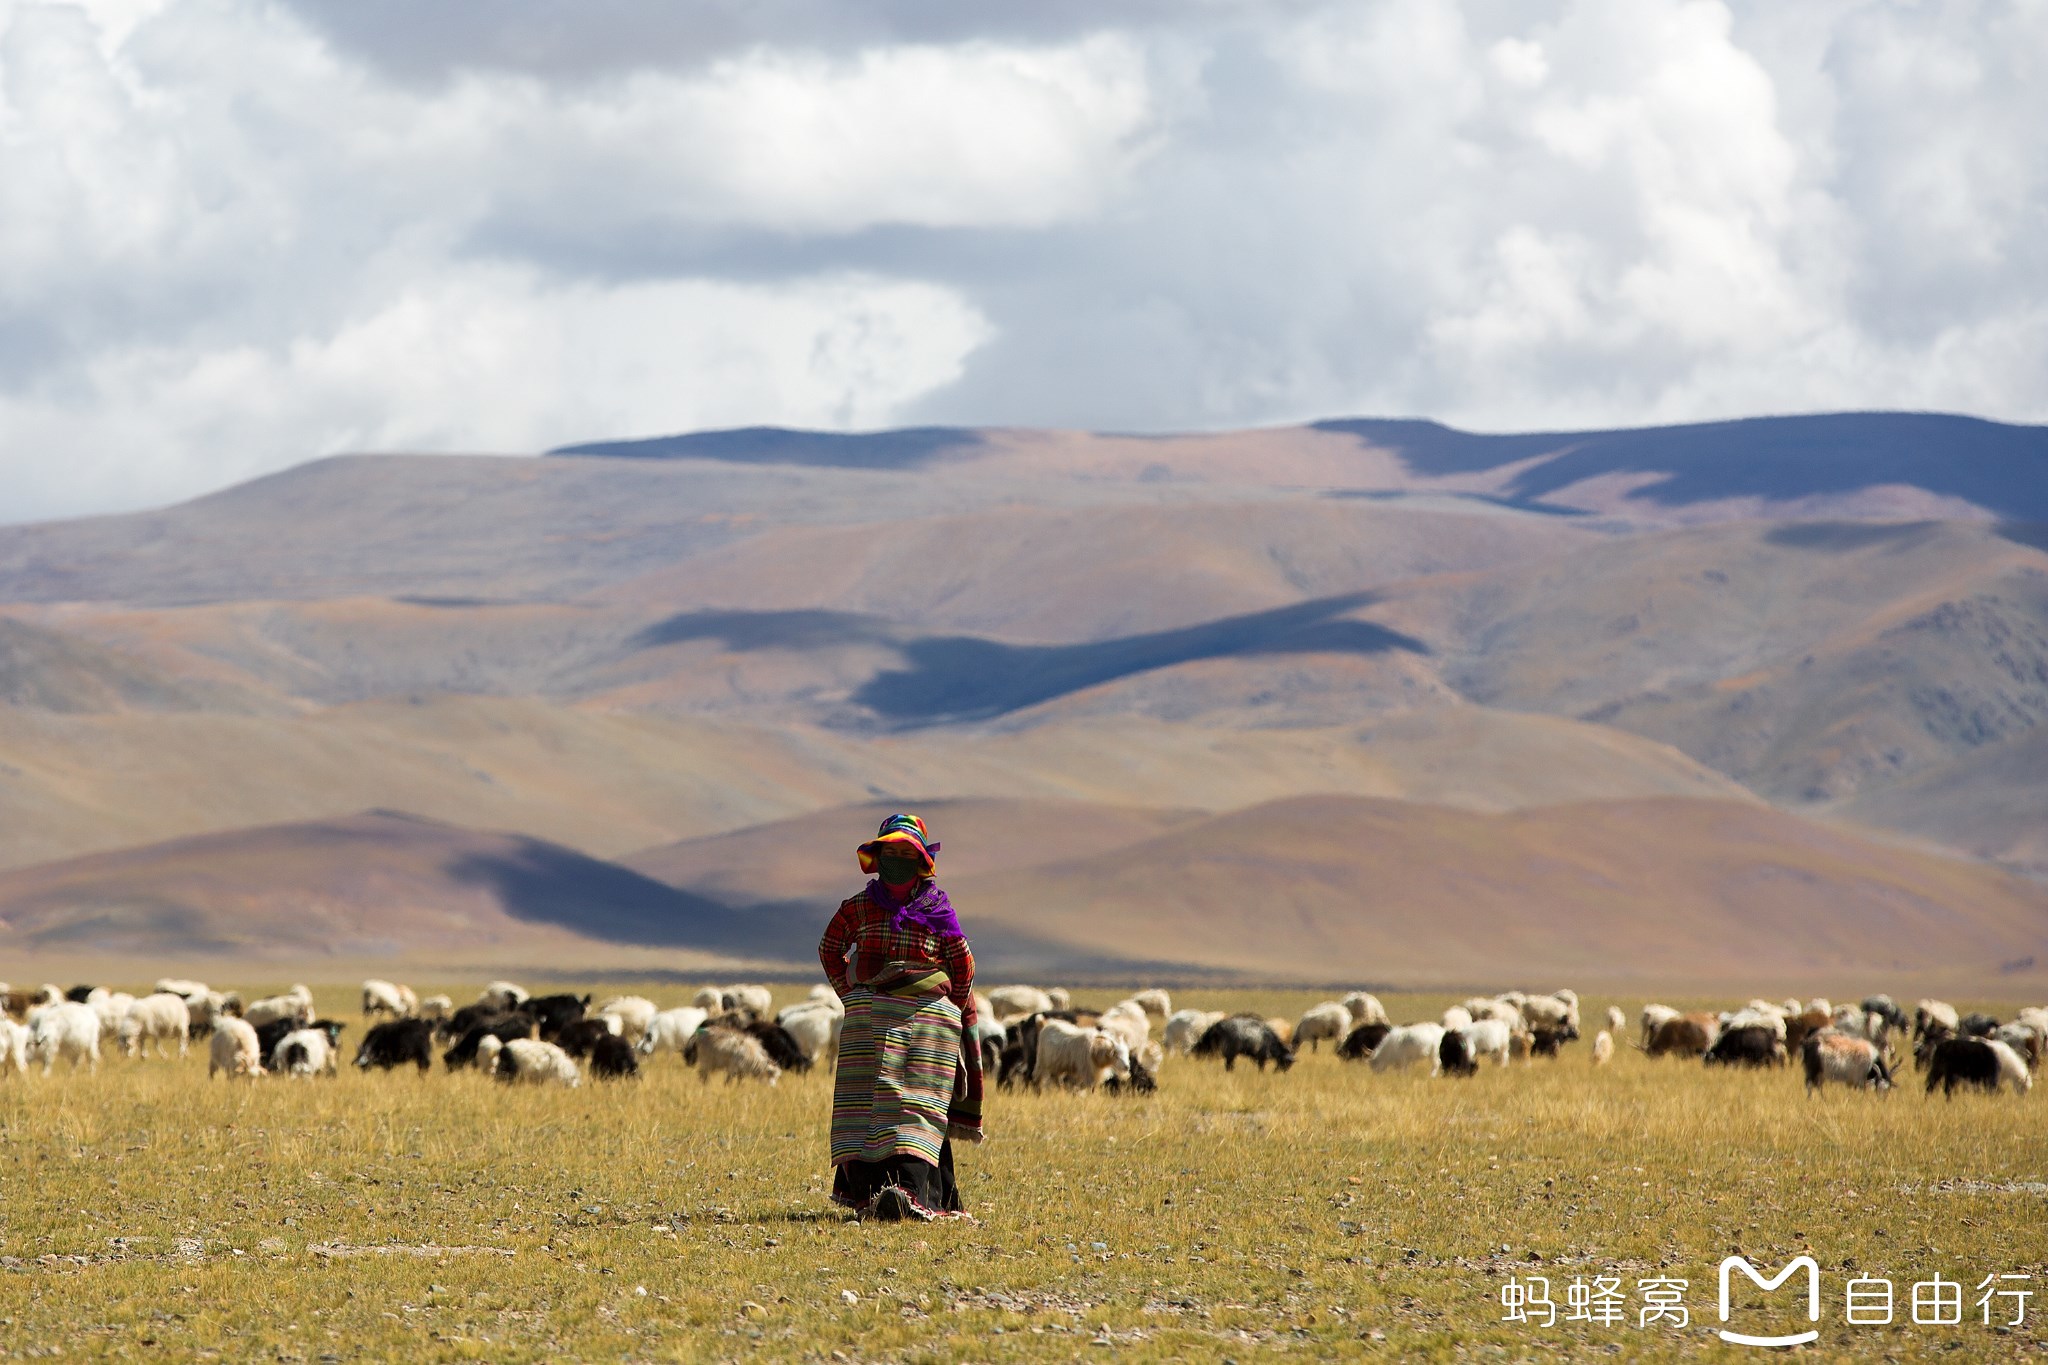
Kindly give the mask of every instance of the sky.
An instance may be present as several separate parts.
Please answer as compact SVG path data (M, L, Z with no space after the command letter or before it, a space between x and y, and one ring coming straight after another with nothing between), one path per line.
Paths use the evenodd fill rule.
M761 423L852 430L926 422L1151 430L1223 429L1340 416L1425 416L1484 431L1594 427L1859 408L1935 409L2034 423L2048 414L2048 0L1332 0L1038 0L1022 5L880 0L91 0L70 4L0 0L0 521L109 512L179 500L326 454L361 450L534 452L562 443Z

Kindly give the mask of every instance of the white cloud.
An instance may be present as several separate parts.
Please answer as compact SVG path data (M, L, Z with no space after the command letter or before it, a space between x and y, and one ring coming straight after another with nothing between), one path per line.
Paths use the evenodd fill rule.
M1845 406L1923 406L2048 419L2048 92L2031 70L2048 43L2048 10L2030 0L1530 0L1289 0L937 11L897 0L593 1L575 24L531 0L94 0L76 5L0 2L0 518L108 508L181 496L337 448L532 449L562 441L755 421L859 427L914 419L1170 429L1369 412L1431 415L1490 429L1679 420Z

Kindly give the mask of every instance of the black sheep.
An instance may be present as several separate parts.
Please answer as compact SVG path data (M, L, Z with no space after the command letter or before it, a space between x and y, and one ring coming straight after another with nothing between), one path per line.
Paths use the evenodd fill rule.
M1226 1070L1234 1070L1234 1062L1240 1055L1252 1058L1262 1072L1270 1060L1282 1071L1288 1070L1294 1062L1294 1054L1262 1019L1254 1015L1242 1014L1231 1016L1211 1026L1193 1046L1192 1056L1222 1056Z
M570 1057L581 1058L591 1055L592 1048L600 1039L616 1037L603 1019L583 1018L568 1024L560 1029L554 1038L545 1040L556 1042Z
M2001 1024L1997 1018L1981 1012L1974 1012L1960 1019L1960 1035L1966 1038L1984 1038L1990 1036Z
M603 1036L595 1039L590 1049L589 1068L591 1074L600 1079L614 1079L637 1076L638 1064L632 1046L622 1038L606 1031Z
M1470 1077L1477 1074L1479 1067L1466 1035L1459 1029L1446 1029L1443 1034L1437 1054L1441 1071L1446 1075Z
M1980 1038L1942 1040L1932 1050L1925 1093L1931 1094L1938 1083L1942 1086L1945 1098L1951 1097L1956 1084L1975 1085L1994 1093L1998 1087L2000 1074L1998 1057L1991 1045Z
M65 1000L74 1003L87 1003L92 993L95 988L89 985L75 985L65 992Z
M442 1059L444 1066L451 1070L471 1065L475 1060L482 1039L487 1036L497 1037L501 1042L532 1038L535 1031L534 1019L524 1013L514 1012L475 1025L468 1030L456 1044L445 1052Z
M1338 1047L1337 1054L1342 1060L1352 1061L1368 1059L1391 1031L1391 1025L1375 1022L1360 1025L1352 1030Z
M568 1026L584 1018L592 997L588 994L580 996L568 994L556 994L531 998L521 1004L519 1010L533 1017L538 1025L538 1035L542 1040L559 1042L559 1034Z
M415 1063L422 1074L431 1068L433 1029L427 1020L404 1019L377 1024L366 1034L353 1062L359 1068L377 1067L386 1070L409 1062Z
M1725 1031L1704 1054L1703 1061L1706 1065L1739 1065L1753 1067L1784 1065L1788 1059L1784 1045L1780 1042L1774 1030L1763 1026L1746 1026Z

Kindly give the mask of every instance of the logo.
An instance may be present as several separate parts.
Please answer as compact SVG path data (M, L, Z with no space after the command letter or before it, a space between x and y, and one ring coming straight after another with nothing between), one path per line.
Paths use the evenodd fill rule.
M1807 1272L1807 1313L1809 1322L1820 1321L1820 1274L1817 1262L1810 1256L1800 1256L1788 1263L1775 1277L1767 1279L1743 1257L1732 1254L1721 1262L1719 1268L1719 1318L1724 1324L1729 1320L1731 1270L1738 1268L1760 1289L1767 1292L1777 1289L1802 1268ZM1788 1347L1818 1340L1818 1329L1786 1335L1757 1336L1734 1332L1723 1328L1717 1334L1725 1341L1735 1344L1769 1347Z

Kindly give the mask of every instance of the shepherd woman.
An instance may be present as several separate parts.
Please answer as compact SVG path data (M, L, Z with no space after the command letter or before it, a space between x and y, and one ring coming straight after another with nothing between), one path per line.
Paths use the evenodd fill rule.
M890 1221L965 1216L953 1170L951 1138L981 1141L982 1075L978 1048L961 1046L977 1018L972 993L974 960L951 905L933 877L939 847L916 816L896 813L883 822L875 838L856 849L860 868L873 877L861 892L841 904L821 938L819 954L826 976L846 1005L834 1089L829 1155L835 1171L832 1199L863 1216Z

